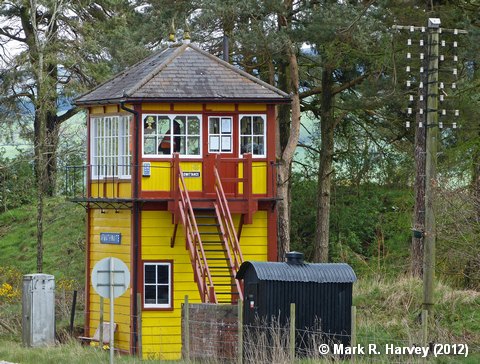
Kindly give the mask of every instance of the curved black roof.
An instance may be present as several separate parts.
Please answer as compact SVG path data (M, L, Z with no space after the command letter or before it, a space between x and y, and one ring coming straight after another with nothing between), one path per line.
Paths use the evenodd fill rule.
M251 267L254 269L259 280L266 281L270 280L275 281L304 282L325 283L354 283L357 279L352 267L345 263L317 263L291 264L284 262L264 262L246 261L241 266L236 276L237 279L243 279L247 271Z

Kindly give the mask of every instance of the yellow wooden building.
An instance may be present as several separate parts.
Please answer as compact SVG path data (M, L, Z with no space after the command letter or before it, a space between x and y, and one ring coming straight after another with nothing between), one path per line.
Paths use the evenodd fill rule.
M187 294L192 302L233 303L242 298L241 287L234 277L243 260L274 261L277 254L275 141L277 104L291 102L287 94L191 44L184 43L156 53L77 99L76 104L88 110L88 158L86 167L69 167L67 175L72 200L85 205L88 216L86 270L87 314L85 328L87 336L92 336L99 323L99 296L91 289L90 276L94 264L103 258L111 256L121 259L129 266L132 277L130 290L115 300L116 346L127 353L141 353L144 358L177 359L181 357L181 304ZM78 187L82 174L87 182L84 190ZM108 299L105 314L108 318Z

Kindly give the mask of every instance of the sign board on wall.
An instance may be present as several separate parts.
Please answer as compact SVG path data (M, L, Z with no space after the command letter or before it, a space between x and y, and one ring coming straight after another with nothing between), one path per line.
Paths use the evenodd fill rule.
M200 172L198 171L195 171L191 172L183 172L183 177L188 178L199 178L200 176Z
M100 243L105 244L117 244L117 245L121 244L121 233L112 233L102 232L104 233L100 233Z

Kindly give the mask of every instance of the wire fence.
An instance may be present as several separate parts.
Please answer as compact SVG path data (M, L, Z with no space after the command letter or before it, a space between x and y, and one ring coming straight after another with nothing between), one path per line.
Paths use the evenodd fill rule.
M242 305L183 304L182 315L173 324L165 325L166 320L158 313L153 320L140 308L137 315L132 315L129 306L122 307L122 302L115 305L115 321L118 326L115 335L115 347L118 351L126 353L136 353L146 359L170 359L182 357L187 362L232 363L265 363L272 364L333 362L380 363L413 363L436 362L440 359L445 358L443 362L459 362L466 357L480 354L480 343L474 342L468 337L455 336L435 323L429 333L429 341L424 341L421 323L406 325L402 332L392 326L382 327L378 324L356 319L356 315L352 315L352 332L322 332L321 322L316 322L313 327L305 328L295 327L295 321L281 324L277 319L259 320L253 323L243 322ZM100 320L109 321L108 304L102 308L95 304L88 312L84 308L84 298L82 294L75 300L73 290L58 289L56 296L57 337L82 336L86 328L86 334L92 335L98 329Z

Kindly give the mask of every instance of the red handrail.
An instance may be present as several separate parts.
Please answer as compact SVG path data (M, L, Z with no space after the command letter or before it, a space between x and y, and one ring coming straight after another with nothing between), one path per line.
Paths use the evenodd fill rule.
M178 188L177 193L179 197L178 205L180 218L185 230L186 244L190 254L191 263L194 270L195 279L197 283L202 300L202 302L214 303L218 303L216 296L211 275L203 246L190 199L181 168L178 163L174 170L178 171L178 178L173 178L180 182L175 186Z

